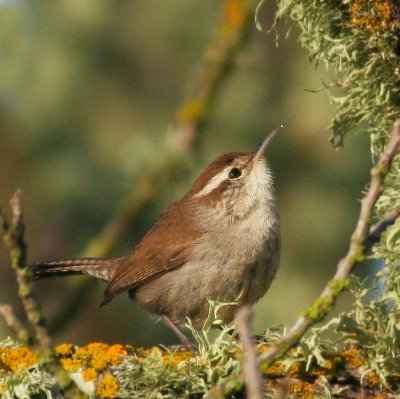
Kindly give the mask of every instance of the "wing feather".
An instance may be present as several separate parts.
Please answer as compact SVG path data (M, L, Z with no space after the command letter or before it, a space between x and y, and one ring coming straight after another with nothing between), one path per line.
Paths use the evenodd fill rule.
M151 229L142 239L134 249L124 260L114 274L105 292L104 304L123 291L130 290L152 278L180 266L190 260L191 250L194 243L201 237L202 233L193 229L192 217L189 212L184 212L184 208L175 203L161 216Z

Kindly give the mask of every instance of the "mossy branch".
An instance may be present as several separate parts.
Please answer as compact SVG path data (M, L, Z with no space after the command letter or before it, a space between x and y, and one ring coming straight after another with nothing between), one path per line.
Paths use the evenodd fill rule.
M183 154L194 150L200 142L200 133L212 110L214 101L224 82L233 69L238 53L245 47L253 21L253 16L257 1L251 0L224 0L221 20L216 30L216 34L204 52L203 64L198 75L194 80L193 91L183 103L177 109L174 127L169 139L173 144L173 151L164 151L164 156L157 169L149 172L143 172L135 188L122 199L120 207L105 225L97 237L91 240L83 252L82 256L101 257L106 257L110 255L120 241L123 235L134 222L136 218L147 205L167 186L172 182L181 169L177 164L177 160L181 159ZM93 284L93 280L87 279L79 282L76 291L70 298L63 309L50 324L50 331L54 333L62 328L81 308L81 297L87 296L88 290Z
M264 372L277 360L281 358L293 347L297 345L309 328L326 317L332 309L339 295L349 287L349 276L355 266L364 260L368 250L380 239L382 233L387 227L395 222L400 213L399 209L371 228L371 221L376 203L384 189L384 181L394 158L400 149L400 119L397 119L394 123L389 141L378 162L371 170L371 179L369 188L361 203L360 214L354 231L351 237L348 251L345 257L339 261L335 274L332 279L328 281L320 297L316 299L312 305L304 311L286 335L277 341L258 357L259 368ZM246 378L242 371L241 375L230 377L223 381L211 390L204 398L208 399L222 398L230 388L240 385L240 380Z
M349 276L354 267L365 259L366 254L373 243L377 242L380 238L382 230L378 234L378 230L374 229L374 234L370 236L370 226L374 208L377 201L383 191L385 177L395 156L398 152L400 148L400 119L397 119L394 123L390 139L376 166L371 169L371 177L370 186L367 193L362 200L360 214L354 231L351 237L349 249L345 257L338 263L336 272L333 278L328 282L319 298L307 309L303 313L297 320L287 335L273 345L263 354L259 357L259 361L263 368L267 368L277 359L281 357L292 347L297 344L306 331L313 325L325 318L332 308L336 300L341 293L349 287ZM387 226L394 223L395 219L390 215L381 222L381 226Z
M23 219L22 208L22 200L23 194L21 190L17 190L10 200L11 217L11 225L8 221L4 212L0 208L0 228L2 232L4 242L8 250L13 270L15 271L18 285L18 293L22 301L25 313L34 331L34 342L39 345L42 352L48 353L50 346L50 340L47 333L46 322L42 314L40 305L34 295L32 283L30 279L30 270L27 264L27 246L24 239L24 232L25 228ZM24 341L28 341L32 338L27 333L27 329L22 329L22 324L18 322L15 317L9 317L14 314L9 312L3 313L8 308L3 308L2 314L8 324L18 331L18 335L24 337Z

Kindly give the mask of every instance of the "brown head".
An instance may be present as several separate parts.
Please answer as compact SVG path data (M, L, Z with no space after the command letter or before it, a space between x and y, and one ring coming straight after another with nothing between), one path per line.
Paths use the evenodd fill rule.
M219 157L210 164L207 167L194 183L192 187L185 197L186 200L193 199L226 210L229 214L240 218L241 215L245 215L249 209L259 202L273 202L274 198L271 173L266 161L264 153L270 141L279 131L284 126L281 125L269 134L256 151L249 151L233 152L225 154Z

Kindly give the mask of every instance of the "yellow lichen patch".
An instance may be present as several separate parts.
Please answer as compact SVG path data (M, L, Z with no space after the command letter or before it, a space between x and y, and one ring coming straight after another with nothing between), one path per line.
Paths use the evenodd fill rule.
M136 348L135 351L135 357L137 362L140 363L145 362L148 356L154 353L154 351L160 352L160 350L158 347L154 347L152 348L145 349L143 348Z
M289 389L291 394L294 395L299 398L305 399L309 399L313 398L314 392L314 390L312 384L302 381L300 381L295 383L291 384Z
M285 373L285 367L283 366L281 361L276 361L270 366L266 372L267 375L270 376L281 375Z
M118 364L121 360L123 356L127 355L127 350L121 345L109 345L102 343L91 343L84 347L79 348L76 350L68 344L63 344L56 348L56 352L59 356L63 356L60 360L61 363L68 371L73 372L81 369L92 368L97 371L105 369L106 367Z
M264 352L268 350L269 346L265 344L262 344L257 347L259 348L257 348L259 352Z
M85 382L90 381L92 381L96 379L97 375L97 371L93 368L88 368L82 371L82 377Z
M370 372L372 373L369 373L366 380L368 385L371 385L376 386L380 384L380 380L378 375L374 372Z
M343 359L336 354L332 353L324 353L325 365L323 366L315 366L310 370L309 374L314 377L324 376L328 379L337 375L337 370L340 365L343 365Z
M121 345L113 345L111 346L96 348L88 349L88 351L92 356L91 363L92 367L98 370L102 370L108 366L117 364L122 360L120 359L128 353Z
M299 362L294 362L290 367L287 373L289 377L295 377L300 376L300 375L305 373L305 363L303 362L297 361Z
M54 350L56 355L59 356L69 356L73 354L75 350L75 348L73 344L64 343L57 346Z
M340 352L340 357L344 359L346 363L347 366L351 368L357 368L362 366L363 362L361 358L357 349L355 348L351 348L347 350L341 353Z
M38 363L36 355L29 349L25 347L17 347L13 348L4 348L0 349L0 368L10 371L14 373L17 371L24 370Z
M116 395L119 387L119 385L116 379L110 374L106 374L99 382L96 389L97 394L102 398L106 399L110 399L115 398Z
M7 386L4 384L0 384L0 393L5 392L7 390Z
M82 366L80 362L78 360L70 358L64 358L60 359L60 361L61 365L68 371L71 372L75 372L79 370Z
M162 356L164 364L167 364L172 366L176 366L182 362L187 361L193 358L193 353L192 353L188 351L179 351L181 352L166 353Z

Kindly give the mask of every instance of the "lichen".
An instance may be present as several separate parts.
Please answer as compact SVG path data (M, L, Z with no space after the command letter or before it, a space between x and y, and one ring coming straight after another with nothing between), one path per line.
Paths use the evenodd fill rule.
M115 398L118 391L119 385L116 379L113 375L109 374L106 374L99 382L96 389L96 393L101 397L99 398L110 399Z
M25 347L7 347L5 348L0 348L0 368L13 373L24 370L38 363L37 357L29 348Z
M47 399L60 399L61 395L54 377L39 366L37 356L31 349L14 342L9 339L0 342L0 395L2 399L27 399L35 397L47 397Z

